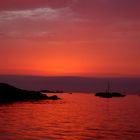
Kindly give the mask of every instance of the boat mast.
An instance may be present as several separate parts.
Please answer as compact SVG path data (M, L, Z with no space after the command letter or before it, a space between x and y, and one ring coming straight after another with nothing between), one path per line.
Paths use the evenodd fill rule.
M107 89L107 93L110 93L110 82L108 81Z

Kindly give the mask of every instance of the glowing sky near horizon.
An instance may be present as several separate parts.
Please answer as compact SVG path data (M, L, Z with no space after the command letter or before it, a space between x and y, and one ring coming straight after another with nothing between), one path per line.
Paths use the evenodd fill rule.
M140 76L140 4L140 0L19 0L0 0L0 74L44 75L53 76Z

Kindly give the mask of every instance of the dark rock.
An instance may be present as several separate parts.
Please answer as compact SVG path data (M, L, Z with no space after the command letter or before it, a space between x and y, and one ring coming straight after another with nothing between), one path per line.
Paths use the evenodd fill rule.
M56 93L63 93L63 91L58 91L60 90L56 91L54 92Z
M58 89L58 91L46 90L42 90L39 92L48 93L63 93L63 91L59 91Z
M118 92L112 92L112 97L124 97L127 96Z
M49 90L42 90L39 92L48 93L55 93L55 91Z
M57 96L55 95L51 96L49 96L48 99L53 100L61 99Z
M50 100L54 100L61 99L55 95L56 96L51 96L49 97L46 95L36 91L31 91L20 89L17 88L8 84L2 83L0 83L0 102L6 102L21 101L37 100L43 100L47 99Z

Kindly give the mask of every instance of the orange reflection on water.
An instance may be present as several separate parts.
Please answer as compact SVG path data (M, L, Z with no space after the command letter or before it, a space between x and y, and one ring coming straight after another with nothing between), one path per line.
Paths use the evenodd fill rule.
M6 105L0 105L0 120L1 124L0 131L0 139L54 139L54 140L58 139L71 140L71 139L76 140L84 140L88 139L91 140L95 139L99 139L118 140L116 139L124 140L124 134L126 139L136 138L140 136L139 130L139 126L138 122L140 114L139 115L138 109L139 99L135 97L131 97L111 99L103 99L95 97L93 94L60 94L62 100L54 101L42 101L34 102L30 103L30 102L17 103Z

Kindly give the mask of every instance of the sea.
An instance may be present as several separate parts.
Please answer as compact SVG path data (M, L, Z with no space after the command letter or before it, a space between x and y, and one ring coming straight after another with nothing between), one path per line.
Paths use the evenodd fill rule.
M140 140L140 96L136 95L129 95L125 97L111 98L102 98L94 96L94 94L80 93L72 93L74 94L66 93L56 94L62 99L53 101L49 100L45 100L28 102L18 102L6 104L0 104L0 140ZM52 95L51 93L47 95Z

